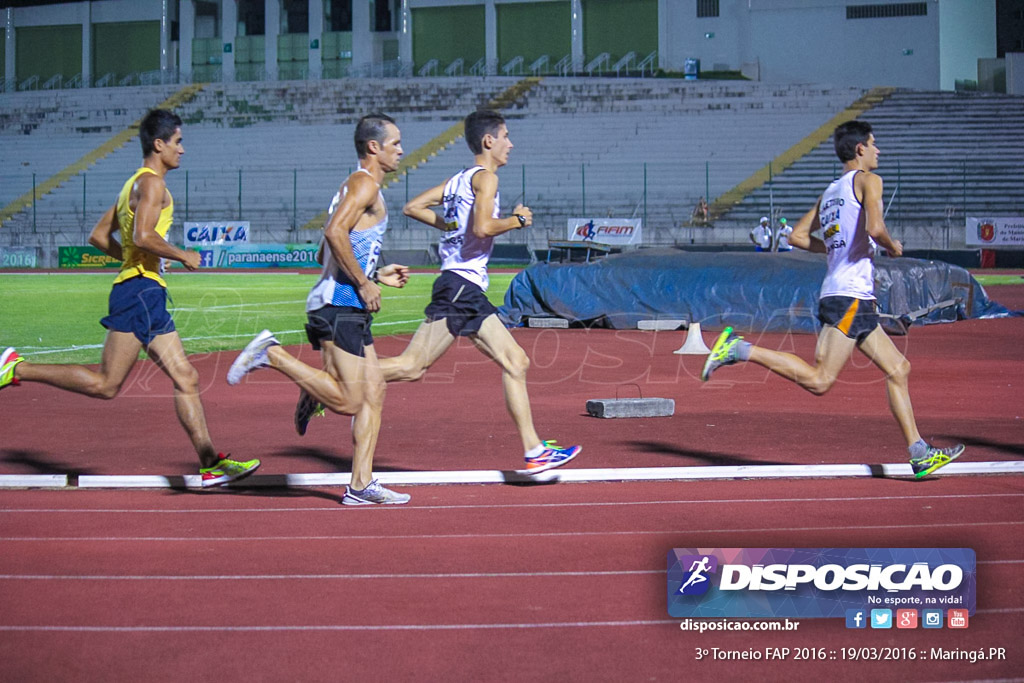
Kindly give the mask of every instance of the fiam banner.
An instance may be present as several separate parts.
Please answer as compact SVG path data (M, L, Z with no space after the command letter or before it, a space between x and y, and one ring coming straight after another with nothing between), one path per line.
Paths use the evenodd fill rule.
M974 615L976 602L975 552L970 548L677 548L669 551L667 576L668 612L672 617L742 617L771 618L794 617L845 617L849 611L883 611L895 608L959 610Z
M113 258L91 246L76 247L71 246L58 247L58 259L59 267L72 269L79 268L120 268L122 261Z
M569 218L568 223L568 240L590 242L619 246L635 244L641 244L641 219L625 219Z
M317 244L239 244L219 244L200 247L190 247L201 254L201 267L206 268L319 268L320 264L316 262Z
M984 218L966 217L966 226L965 243L970 246L993 247L1011 247L1024 248L1024 217L988 217Z
M250 234L250 223L246 221L224 222L206 221L208 222L184 222L184 243L186 247L211 244L240 243L248 243Z

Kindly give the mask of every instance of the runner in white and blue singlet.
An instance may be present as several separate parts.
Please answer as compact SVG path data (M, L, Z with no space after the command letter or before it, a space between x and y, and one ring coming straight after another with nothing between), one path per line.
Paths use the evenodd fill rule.
M228 382L236 385L247 372L268 366L286 375L301 388L295 415L295 427L302 436L311 417L321 406L336 413L352 416L352 436L354 444L351 481L341 502L346 505L403 504L411 497L385 489L372 475L372 461L380 425L385 385L371 335L372 314L380 309L381 294L377 282L399 288L408 280L407 267L395 264L377 269L382 239L387 227L387 208L379 188L385 174L396 170L402 154L400 132L392 119L379 113L363 117L356 126L355 145L361 167L349 176L331 202L322 245L323 272L307 297L307 336L314 349L322 352L323 370L312 368L285 351L269 330L264 330L248 345L229 370Z
M925 476L953 461L965 450L962 444L947 448L935 448L922 439L917 427L909 394L909 363L879 325L873 281L873 259L877 244L885 248L891 257L902 256L902 243L891 236L884 223L882 180L876 173L879 153L870 124L855 120L837 126L834 135L835 151L844 165L842 176L831 183L813 208L802 217L788 240L793 246L827 255L827 273L820 292L818 320L823 324L813 366L795 355L751 345L727 327L715 342L703 368L701 379L706 382L717 368L741 361L752 361L820 396L830 389L855 348L859 349L885 374L889 406L908 444L911 469L917 479ZM811 234L821 229L821 239Z

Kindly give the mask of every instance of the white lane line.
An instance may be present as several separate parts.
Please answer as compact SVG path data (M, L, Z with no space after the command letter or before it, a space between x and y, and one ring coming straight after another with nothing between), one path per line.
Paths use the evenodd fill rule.
M72 626L50 625L0 625L0 631L11 632L115 632L120 633L155 632L267 632L318 631L422 631L514 629L626 627L661 625L672 625L678 629L679 620L666 619L662 620L633 620L576 622L461 624L386 624L360 625L340 624L316 625L222 626Z
M618 576L660 574L664 576L666 569L653 570L585 571L509 572L477 573L422 573L400 574L295 574L269 575L190 575L186 576L166 575L133 575L129 576L107 575L28 575L0 574L0 580L62 581L69 580L138 581L191 581L240 580L361 580L376 579L395 580L418 579L463 579L571 577Z
M908 529L908 525L901 523L884 525L836 525L816 527L769 527L705 529L689 528L670 530L651 530L496 533L453 534L339 535L297 535L240 537L172 536L104 536L84 537L62 536L48 537L28 536L24 537L6 536L0 538L4 542L55 542L59 543L76 542L215 542L339 541L400 540L460 540L518 538L555 538L657 535L685 535L689 537L700 534L799 532ZM1024 525L1024 521L1004 521L962 522L951 521L933 524L914 524L913 529L917 530L929 528L946 529Z
M511 509L601 507L666 505L698 505L788 503L800 503L906 501L1007 498L1024 498L1024 492L1019 493L935 494L907 496L819 497L697 499L684 499L640 501L537 503L467 504L462 505L388 506L379 509L395 512L415 510L420 511L474 509ZM302 512L321 512L344 513L346 509L336 506L266 508L149 509L129 508L0 508L0 513L18 513L29 514L50 513L157 514L200 514Z
M909 463L876 464L703 466L626 468L580 468L551 470L535 475L516 470L428 471L383 472L378 474L379 483L396 485L437 484L542 483L565 482L755 479L846 478L913 477ZM83 475L78 478L78 488L201 488L200 476L190 474L177 476L141 475ZM329 473L252 475L231 488L342 486L350 484L350 473ZM975 462L952 463L941 470L941 476L976 474L1024 474L1024 461L979 461ZM0 475L0 488L4 484Z
M579 577L656 575L665 575L665 569L652 570L547 571L535 572L478 572L444 573L309 574L184 575L68 575L0 574L0 581L191 581L244 580L249 581L280 580L388 580L465 579ZM977 561L976 565L1024 565L1024 560L1013 560L987 560Z
M0 625L0 632L105 632L128 633L151 632L283 632L306 631L418 631L519 629L568 628L605 628L670 625L678 629L680 619L661 619L657 620L633 620L566 622L450 624L376 624L368 625L346 624L282 625L247 626L243 625L190 626L152 625L147 626L49 625ZM1024 608L978 609L975 614L1016 614L1024 612Z
M77 351L102 349L104 344L85 344L62 348L22 346L18 348L33 355L44 355ZM253 337L256 333L246 333L244 334L218 335L183 337L181 341L186 342L243 338L248 339ZM374 322L373 328L423 322L423 318L419 317L414 319L394 321ZM293 330L275 331L275 335L306 334L306 330Z

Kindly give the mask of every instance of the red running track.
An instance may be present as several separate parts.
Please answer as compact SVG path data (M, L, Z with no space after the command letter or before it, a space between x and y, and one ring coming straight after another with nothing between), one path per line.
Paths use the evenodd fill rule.
M685 680L700 676L914 680L1003 679L1021 675L1024 610L1020 533L1024 518L1024 476L953 477L914 482L900 479L619 483L579 485L403 487L414 496L407 508L343 509L338 489L204 491L0 491L0 680L150 681L301 680ZM875 369L861 365L849 368L831 394L817 399L752 366L723 369L709 385L695 380L702 358L673 356L683 333L516 330L533 359L530 390L541 436L585 445L578 467L902 462L906 457ZM684 633L665 610L666 554L673 547L972 547L978 555L978 611L965 631L849 631L840 620L803 620L795 633ZM2 393L5 424L0 473L180 474L194 471L194 460L171 410L167 382L143 362L119 400L99 402L28 384ZM1019 460L1024 451L1019 392L1024 366L1019 348L1024 318L923 327L898 340L912 362L911 388L921 432L941 443L964 440L970 460ZM509 469L519 464L519 447L501 399L499 373L467 346L458 346L419 384L389 386L377 470ZM231 355L197 357L211 428L222 449L264 458L263 473L347 471L350 453L348 421L334 416L315 423L304 440L290 432L295 389L267 371L234 389L222 382ZM585 400L639 392L676 399L675 417L643 420L597 420L583 416ZM1006 648L1007 660L843 662L843 648L932 648ZM696 661L697 648L762 652L767 647L824 648L829 659L805 661ZM757 342L811 356L813 337L766 335ZM991 297L1013 307L1016 288L990 288ZM400 352L404 339L381 339L382 356Z
M7 492L0 501L0 676L3 680L148 681L303 680L332 681L371 677L380 680L687 680L706 675L774 680L866 677L907 681L997 679L1020 675L1024 610L1020 534L1024 519L1024 477L946 477L922 486L896 480L665 482L524 487L482 486L415 487L413 503L403 508L347 509L337 505L336 490L182 493L153 491ZM684 633L666 611L666 554L671 547L974 547L978 557L978 611L964 631L850 631L841 619L801 620L797 632ZM836 659L802 661L695 661L697 648L762 652L775 647L824 649ZM932 648L1006 648L1006 661L927 661ZM923 652L916 661L843 662L843 648L886 648Z

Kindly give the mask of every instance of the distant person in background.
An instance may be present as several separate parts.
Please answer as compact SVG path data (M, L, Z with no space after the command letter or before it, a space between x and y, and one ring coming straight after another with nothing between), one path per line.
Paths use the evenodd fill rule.
M732 327L726 327L714 344L704 366L701 379L706 382L717 368L743 361L756 363L820 396L829 391L857 347L885 374L889 406L906 440L912 471L916 478L924 477L956 459L965 449L962 443L948 448L936 448L922 439L915 421L908 388L910 364L879 325L874 288L873 257L878 243L893 257L902 256L902 243L891 237L884 223L882 179L873 172L878 166L879 153L870 124L855 119L834 129L834 150L844 166L842 176L830 184L813 208L801 218L789 238L793 245L812 252L827 254L827 270L820 294L818 317L822 324L813 365L792 354L755 346L734 335ZM822 238L811 235L822 228Z
M259 467L260 460L235 461L216 451L211 441L200 396L198 373L189 361L168 310L166 284L161 276L162 260L180 261L190 272L200 268L200 253L182 250L165 240L173 219L173 200L164 180L167 172L179 168L184 151L180 118L168 110L152 110L140 122L139 135L144 160L142 165L124 184L115 204L111 206L92 230L88 243L123 264L109 295L109 314L99 322L108 330L98 371L81 365L43 365L25 362L11 347L0 354L0 389L20 381L39 382L95 398L114 399L143 350L173 382L175 410L199 457L202 487L220 485L249 475ZM146 443L123 445L143 455L146 451Z
M709 219L709 207L704 197L701 196L691 215L691 223L698 225L703 225L708 223Z
M764 216L760 218L759 225L752 229L750 233L750 239L755 246L755 251L759 252L770 251L772 244L772 230L769 224L769 219Z
M779 226L775 233L775 251L781 252L793 250L793 246L789 244L788 240L793 231L792 226L788 225L786 217L779 218Z
M342 499L343 505L406 504L411 496L386 489L372 475L372 463L380 428L385 385L371 335L372 314L380 310L381 290L377 283L403 288L408 279L407 267L395 264L377 268L382 240L388 225L388 211L380 186L386 173L396 171L403 152L399 129L392 118L382 114L369 114L357 122L354 138L359 167L343 182L331 201L319 259L324 265L321 276L308 295L306 334L314 350L322 351L323 370L312 368L288 353L269 330L262 331L246 347L228 370L227 383L237 385L248 372L267 367L278 370L301 388L295 415L295 428L302 436L311 417L325 407L335 413L352 416L353 451L351 480Z
M512 145L505 119L497 112L480 109L465 118L465 139L474 157L474 165L459 172L444 183L422 193L404 205L405 214L444 233L439 246L442 273L434 282L431 301L425 310L425 318L400 356L382 359L381 366L386 381L416 381L439 359L458 337L467 337L482 352L500 365L506 407L521 437L527 474L532 475L564 465L577 456L582 446L558 448L553 441L541 441L534 427L526 381L529 358L500 320L485 293L489 283L487 268L495 236L531 226L533 212L527 207L517 204L510 217L500 218L497 170L507 164ZM460 410L470 414L478 410L474 406L453 405L448 409L456 426ZM441 207L443 214L438 214L433 207Z

